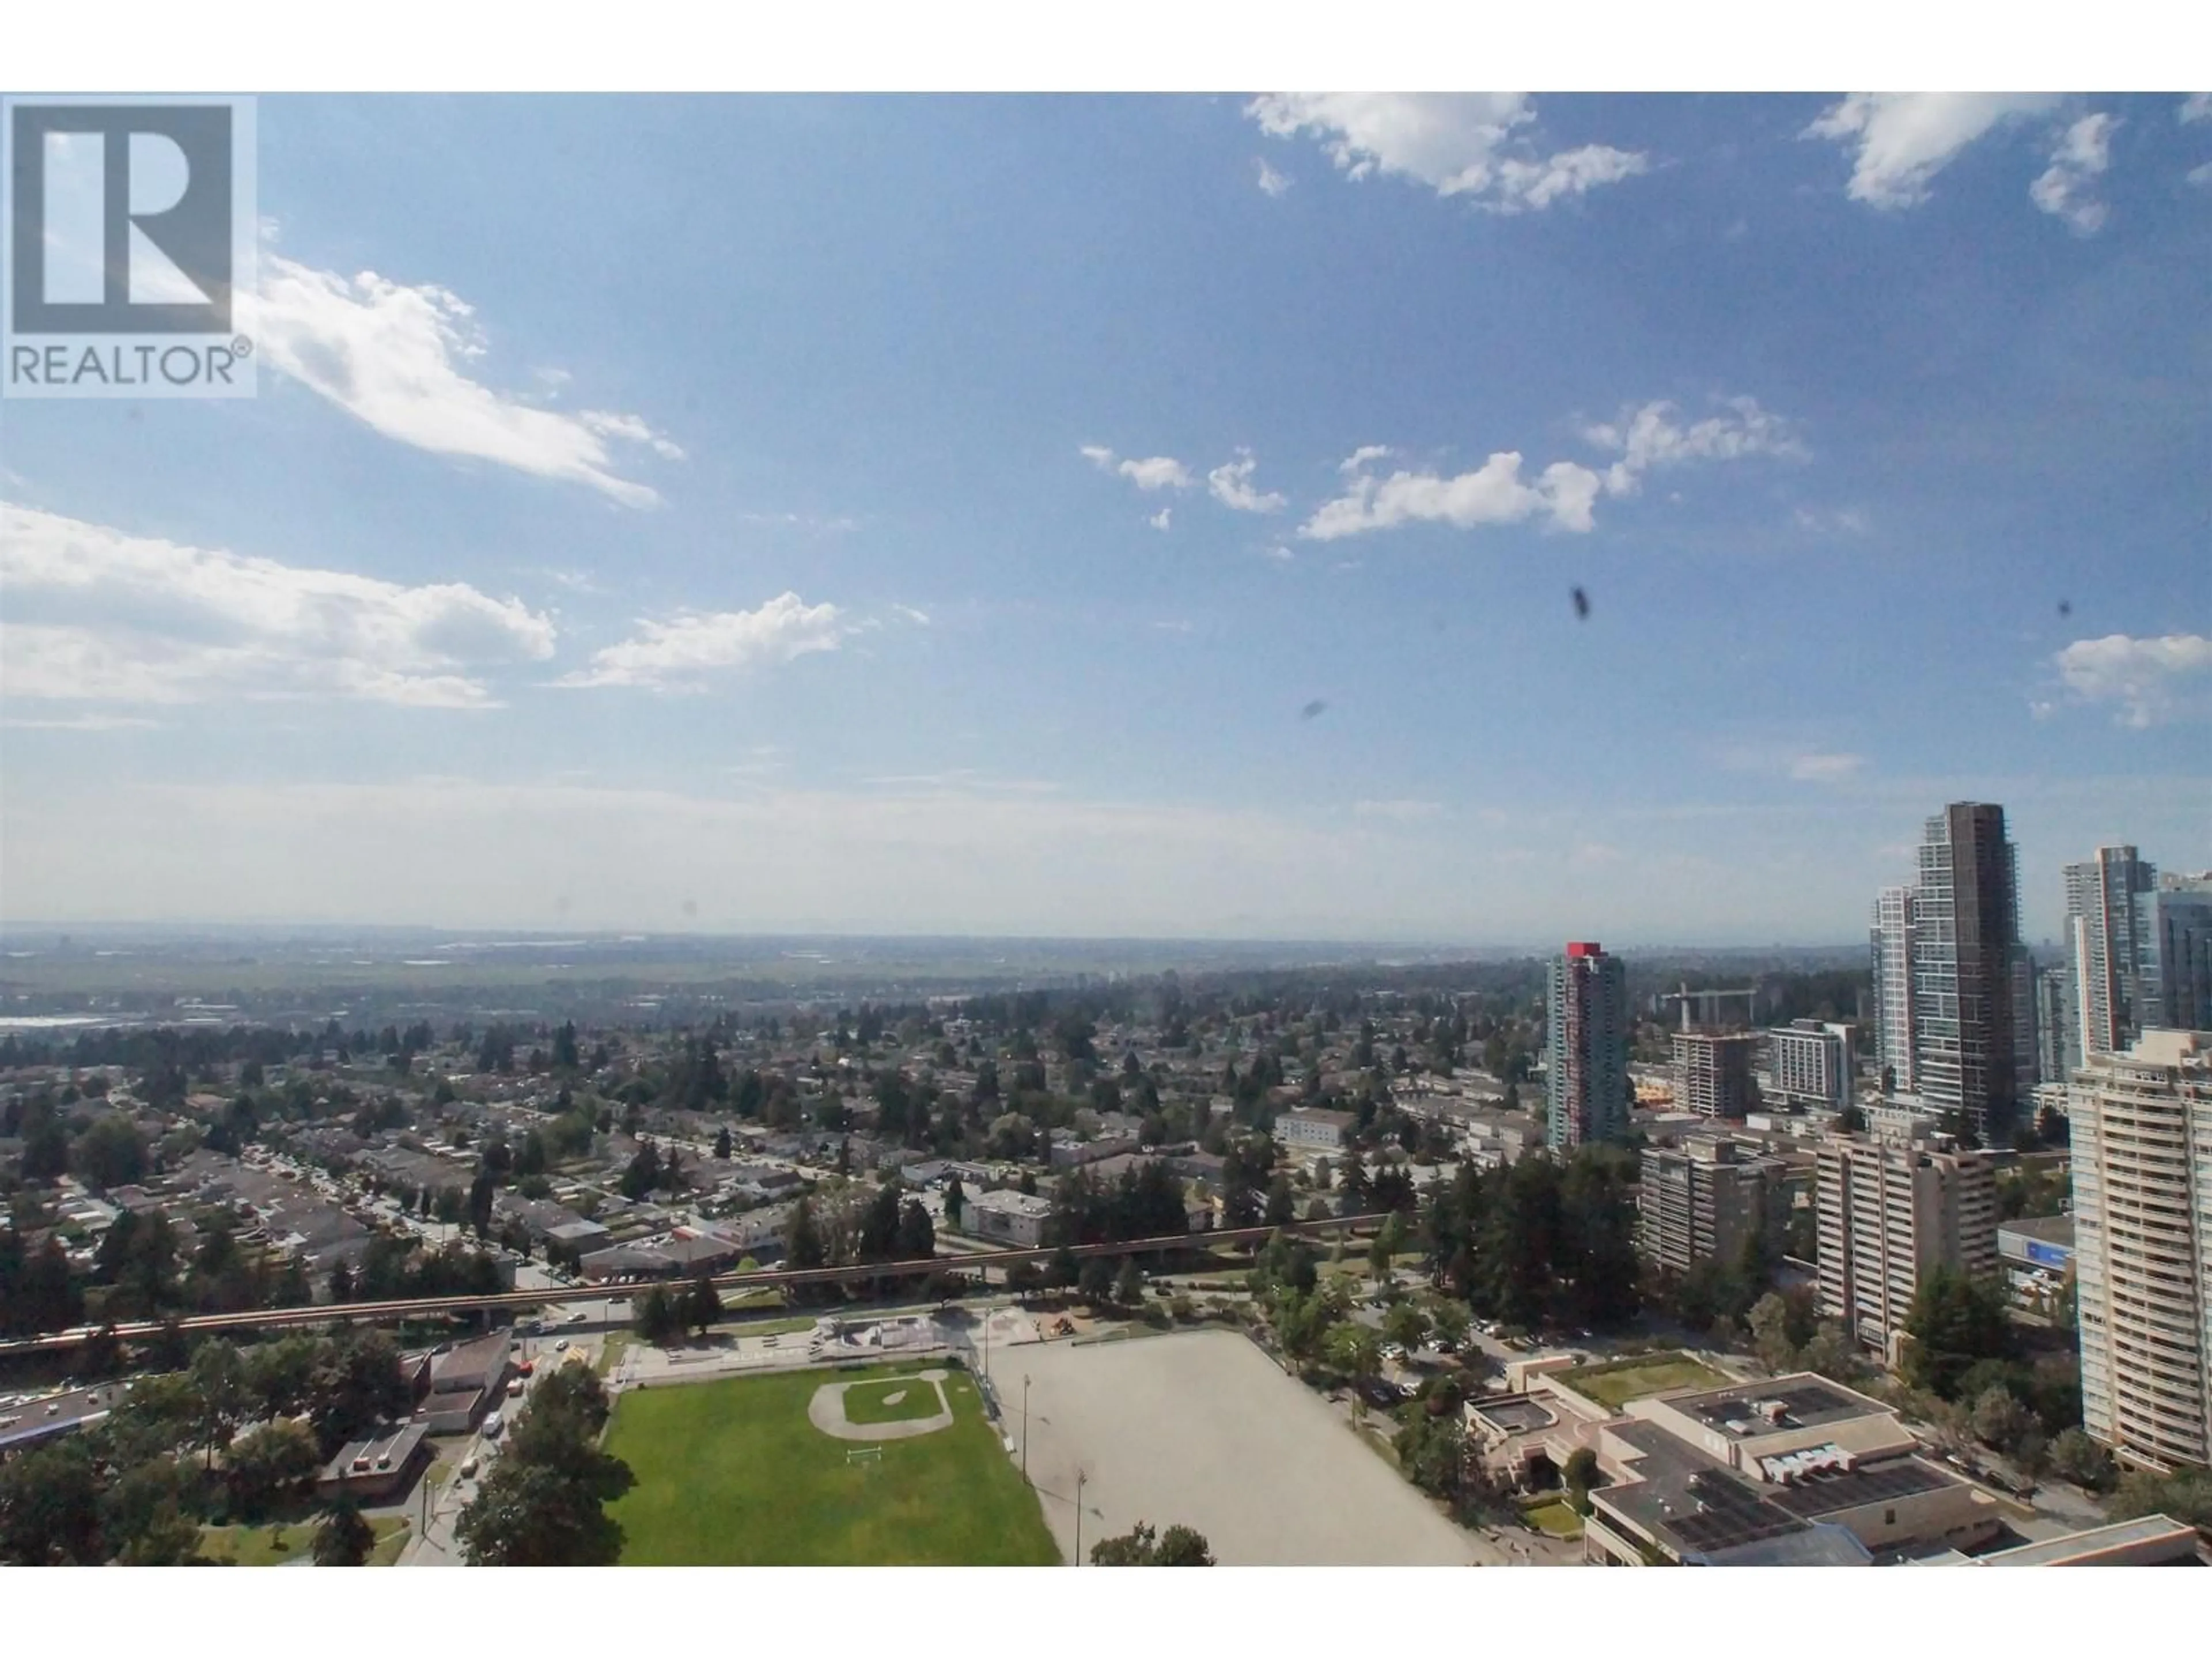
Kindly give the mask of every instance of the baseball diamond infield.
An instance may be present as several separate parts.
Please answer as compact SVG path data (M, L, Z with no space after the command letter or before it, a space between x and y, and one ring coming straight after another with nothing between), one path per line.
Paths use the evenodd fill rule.
M842 1440L869 1442L909 1438L951 1427L954 1419L942 1389L947 1372L931 1368L894 1379L825 1383L815 1393L808 1407L809 1421L821 1432Z

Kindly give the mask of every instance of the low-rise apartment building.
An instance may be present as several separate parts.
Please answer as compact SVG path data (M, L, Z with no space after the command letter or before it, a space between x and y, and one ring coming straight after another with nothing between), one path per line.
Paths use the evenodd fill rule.
M1001 1241L1017 1249L1035 1249L1042 1247L1045 1225L1051 1212L1051 1201L1040 1195L1003 1190L981 1192L968 1197L963 1218L966 1230L981 1237Z
M1352 1113L1321 1109L1298 1109L1281 1113L1275 1121L1274 1138L1291 1151L1320 1153L1339 1152L1358 1121Z

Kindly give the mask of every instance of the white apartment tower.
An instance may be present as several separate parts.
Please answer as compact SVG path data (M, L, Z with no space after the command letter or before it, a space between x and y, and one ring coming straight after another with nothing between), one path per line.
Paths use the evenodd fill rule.
M2093 860L2065 866L2067 943L2076 1001L2071 1024L2078 1046L2069 1058L2076 1065L2104 1054L2124 1052L2142 1029L2157 1020L2148 994L2156 977L2156 943L2153 926L2157 878L2155 867L2141 859L2133 845L2100 847Z
M2212 1033L2152 1030L2125 1053L2094 1055L2075 1076L2070 1091L2076 1275L2084 1422L2087 1433L2131 1464L2162 1470L2212 1463Z
M2145 987L2154 1012L2145 1022L2173 1030L2212 1030L2212 872L2193 875L2162 874L2151 901L2148 940L2155 957L2154 985Z
M1851 1103L1851 1029L1846 1025L1801 1018L1789 1026L1771 1029L1767 1032L1772 1095L1779 1101L1795 1106L1838 1110Z
M1908 885L1881 889L1875 902L1870 938L1873 991L1876 1018L1875 1062L1893 1090L1911 1093L1917 1088L1915 1008L1913 992L1913 950L1917 904L1915 890Z

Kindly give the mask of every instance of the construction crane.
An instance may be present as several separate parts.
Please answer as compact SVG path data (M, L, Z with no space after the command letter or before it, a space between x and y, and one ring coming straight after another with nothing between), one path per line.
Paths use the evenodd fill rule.
M1747 1001L1747 1024L1755 1019L1759 989L1755 987L1735 989L1707 989L1692 992L1683 981L1677 993L1665 994L1658 1000L1667 1002L1679 1002L1681 1006L1681 1030L1692 1030L1691 1010L1693 1002L1701 1006L1701 1012L1710 1022L1710 1006L1726 999L1742 998Z

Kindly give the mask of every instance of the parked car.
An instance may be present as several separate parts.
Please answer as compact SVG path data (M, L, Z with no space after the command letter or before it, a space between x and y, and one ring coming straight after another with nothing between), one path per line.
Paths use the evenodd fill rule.
M480 1460L472 1454L459 1465L459 1474L461 1479L473 1479L478 1472L480 1466Z
M525 1393L526 1386L524 1380L519 1376L508 1382L506 1393L509 1398L519 1398Z
M481 1436L487 1440L497 1440L505 1425L502 1412L495 1411L486 1417L480 1428Z

